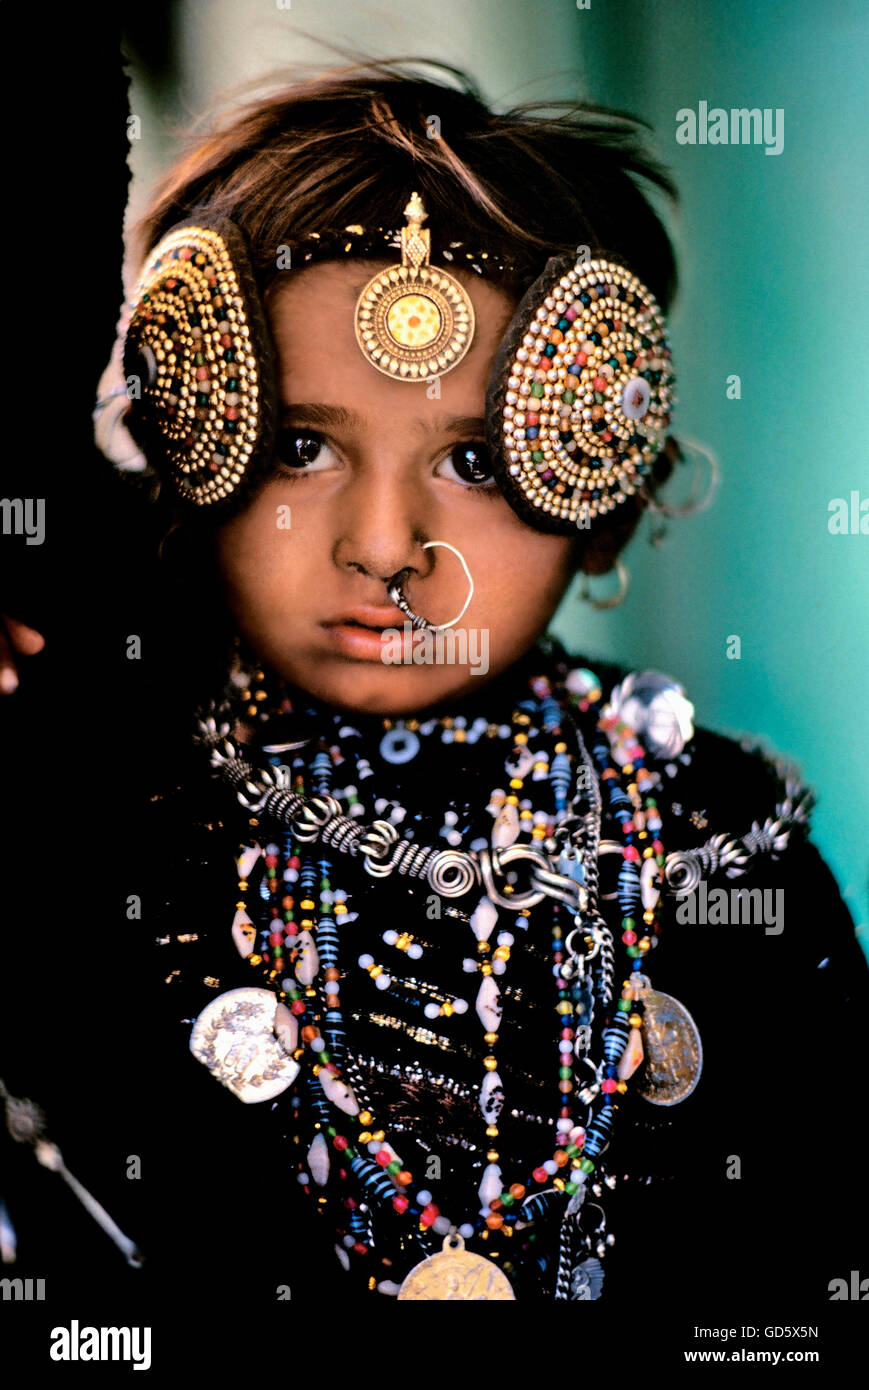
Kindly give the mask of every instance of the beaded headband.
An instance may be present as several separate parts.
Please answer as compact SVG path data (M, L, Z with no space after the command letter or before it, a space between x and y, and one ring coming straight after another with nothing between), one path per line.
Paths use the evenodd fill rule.
M651 292L625 267L606 259L586 259L581 255L552 258L521 300L493 363L486 399L487 437L495 476L512 509L535 529L567 534L609 511L638 490L663 446L673 400L673 378L663 317ZM182 500L197 508L236 509L272 464L277 412L275 356L255 274L241 229L226 218L202 217L180 223L164 235L148 256L134 293L123 350L124 372L131 389L130 432ZM402 263L371 278L358 297L355 316L356 341L372 367L396 380L418 382L445 374L460 362L473 342L474 312L468 293L445 267L430 263L431 245L421 201L413 194L402 230L353 228L301 242L296 265L346 255L384 255L399 242ZM470 251L454 241L439 256L513 288L518 268L488 252Z

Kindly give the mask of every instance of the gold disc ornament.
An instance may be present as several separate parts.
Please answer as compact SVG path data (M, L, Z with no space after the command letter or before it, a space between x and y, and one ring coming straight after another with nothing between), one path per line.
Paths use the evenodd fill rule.
M492 1301L515 1300L515 1295L505 1273L490 1260L465 1250L463 1238L456 1231L446 1237L441 1251L421 1262L411 1270L404 1280L397 1295L398 1299L409 1299L423 1301Z
M430 232L421 225L428 218L418 193L413 193L404 211L407 224L401 231L402 264L378 273L367 282L356 303L355 328L357 342L369 362L384 374L399 380L424 380L447 373L465 357L473 337L475 322L472 302L463 287L447 271L430 265Z

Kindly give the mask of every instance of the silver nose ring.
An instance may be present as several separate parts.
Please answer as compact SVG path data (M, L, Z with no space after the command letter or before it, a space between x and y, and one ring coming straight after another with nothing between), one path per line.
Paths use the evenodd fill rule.
M403 592L403 584L409 572L407 568L398 571L387 581L389 597L411 622L412 627L419 630L438 631L453 627L461 620L468 608L474 594L474 584L467 564L462 554L456 547L444 542L430 541L423 544L422 549L441 547L450 551L459 559L469 585L469 592L459 614L449 622L435 625L413 611Z

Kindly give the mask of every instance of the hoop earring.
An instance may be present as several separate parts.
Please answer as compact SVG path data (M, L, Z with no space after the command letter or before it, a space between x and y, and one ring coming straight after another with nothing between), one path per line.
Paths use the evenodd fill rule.
M396 605L409 619L413 627L419 630L438 631L445 630L454 626L461 620L469 606L474 594L474 583L467 564L460 551L448 543L436 541L429 541L422 546L423 550L435 547L442 547L452 552L459 560L469 584L469 591L463 606L458 615L448 623L435 625L414 612L405 596L402 589L404 578L408 573L408 568L397 571L387 582L389 596Z
M695 458L695 475L692 484L692 495L683 506L674 506L658 501L650 491L646 492L647 503L650 510L660 515L670 518L686 517L700 512L708 508L718 487L721 471L718 459L711 449L696 440L673 436L681 451L692 451L700 457ZM696 483L702 476L702 468L701 457L708 461L709 475L705 492L699 497L694 496Z
M588 602L590 606L598 610L604 610L613 608L621 604L627 594L630 584L630 575L626 565L618 558L613 566L619 581L619 589L615 595L604 599L595 598L591 596L588 586L588 576L584 575L581 582L579 596L582 601Z

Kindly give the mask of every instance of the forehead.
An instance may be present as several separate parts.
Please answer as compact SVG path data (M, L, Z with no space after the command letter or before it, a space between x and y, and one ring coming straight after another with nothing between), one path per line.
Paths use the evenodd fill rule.
M422 383L388 379L364 358L355 337L355 307L360 294L374 273L396 263L355 260L344 262L331 262L281 272L263 297L278 358L279 389L286 401L317 398L312 392L333 394L335 390L372 395L396 403L420 402L427 395ZM448 393L459 410L459 398L484 395L494 356L515 308L515 301L495 286L470 273L455 274L471 298L476 322L473 342L463 361L440 379L442 396Z

